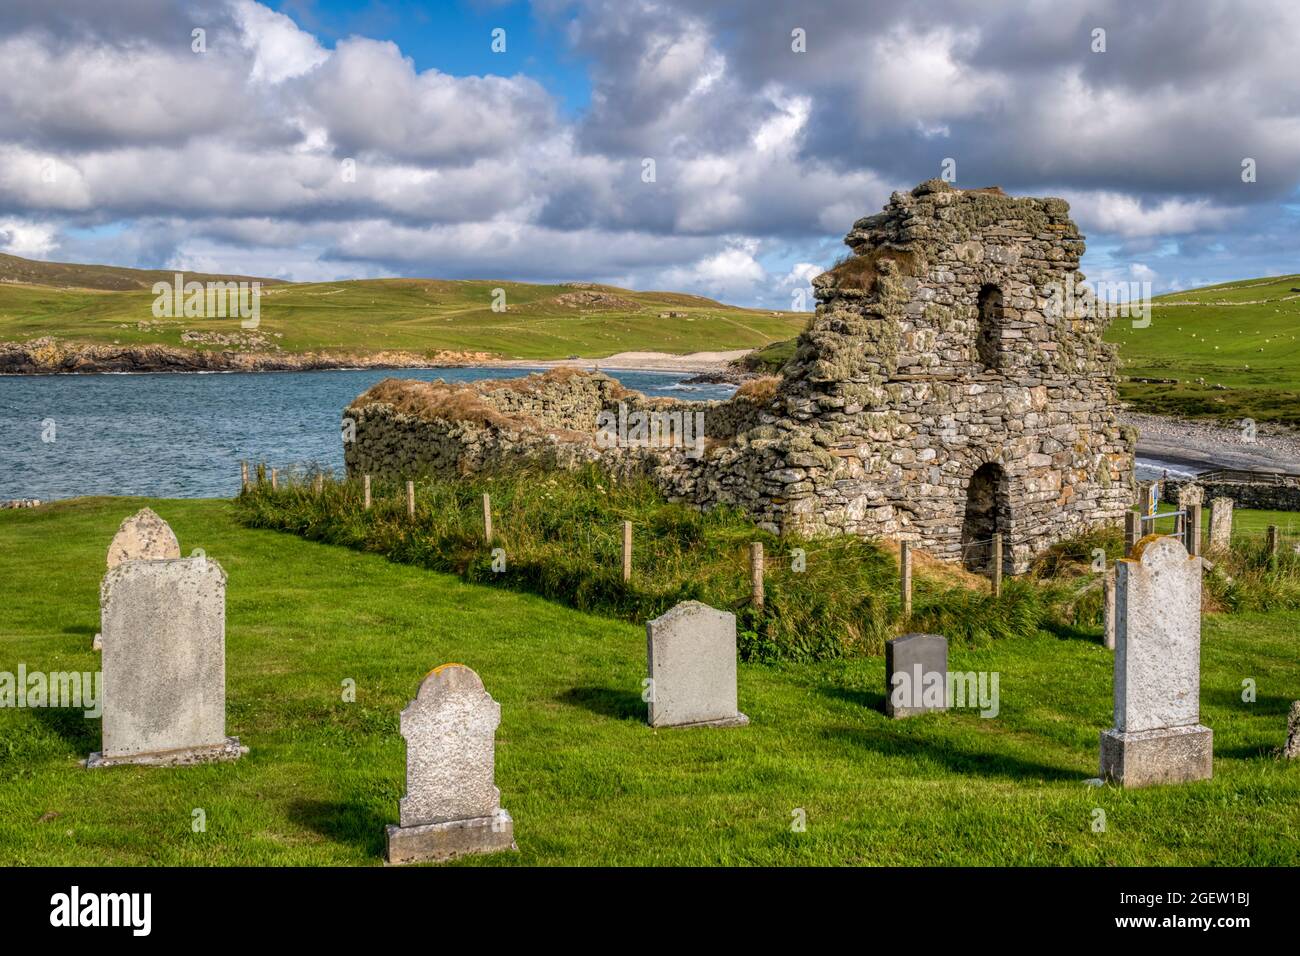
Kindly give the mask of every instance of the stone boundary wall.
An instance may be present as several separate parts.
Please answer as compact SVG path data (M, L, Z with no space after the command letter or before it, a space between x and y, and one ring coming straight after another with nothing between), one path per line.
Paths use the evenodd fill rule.
M629 416L638 412L702 413L708 445L715 448L755 425L762 403L743 391L728 401L694 402L654 398L627 389L607 375L570 369L558 369L517 379L448 384L386 379L356 399L343 413L355 426L354 440L343 446L347 474L404 477L426 475L447 478L526 467L570 469L593 462L616 474L665 470L661 484L670 496L691 483L692 460L680 448L600 447L597 438L601 412Z
M1226 497L1232 499L1235 508L1300 512L1300 478L1284 483L1266 483L1219 481L1203 482L1166 480L1165 487L1170 500L1176 500L1177 492L1184 487L1191 486L1203 488L1206 503L1216 497Z

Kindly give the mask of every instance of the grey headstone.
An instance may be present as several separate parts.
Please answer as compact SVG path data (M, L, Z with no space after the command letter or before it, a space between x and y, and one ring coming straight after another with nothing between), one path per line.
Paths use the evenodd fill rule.
M887 641L885 647L886 696L885 713L892 718L904 718L932 711L942 711L948 709L948 641L941 635L912 633Z
M128 560L152 560L175 559L181 556L177 538L168 523L147 507L124 519L110 544L107 555L107 568L112 569Z
M238 740L225 735L225 573L217 563L202 557L185 559L128 561L110 570L103 581L103 679L102 752L90 755L89 768L124 763L168 765L235 759L242 753Z
M1116 563L1116 650L1114 662L1114 699L1115 727L1102 735L1101 776L1131 787L1205 779L1212 774L1212 732L1199 724L1201 567L1199 559L1189 556L1182 544L1174 538L1154 535L1141 539L1132 557Z
M1225 550L1230 547L1233 518L1233 499L1225 497L1215 497L1210 504L1209 535L1208 548L1212 550Z
M426 675L414 700L401 712L401 732L406 741L407 767L406 795L400 799L400 826L387 827L387 854L390 864L447 859L467 854L513 849L513 821L499 805L500 793L494 782L495 731L500 721L500 705L491 698L474 670L459 664L445 664Z
M738 711L736 624L734 615L695 601L686 601L646 624L649 686L648 722L651 727L745 726L749 719Z
M1295 759L1300 758L1300 701L1295 701L1292 705L1288 718L1287 733L1287 739L1283 751L1283 756L1289 759Z

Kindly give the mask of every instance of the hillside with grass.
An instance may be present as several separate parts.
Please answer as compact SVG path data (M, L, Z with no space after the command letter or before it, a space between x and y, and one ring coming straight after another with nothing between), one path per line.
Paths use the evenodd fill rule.
M640 292L589 283L545 285L489 280L384 279L317 283L270 283L262 290L259 326L254 334L242 331L236 318L156 318L152 313L154 281L172 281L173 273L32 262L9 256L0 261L0 342L25 342L45 336L68 342L130 347L155 345L203 350L234 348L288 353L333 352L360 355L397 351L428 355L443 352L489 353L502 359L598 358L625 351L657 351L677 354L755 348L796 335L807 319L804 315L737 308L703 297L667 292ZM504 290L504 312L492 309L497 289ZM186 273L187 280L239 279ZM233 344L216 336L241 338Z
M1300 275L1240 281L1155 297L1149 327L1134 327L1133 318L1117 317L1110 326L1105 339L1120 345L1121 397L1146 411L1187 417L1242 418L1300 426Z

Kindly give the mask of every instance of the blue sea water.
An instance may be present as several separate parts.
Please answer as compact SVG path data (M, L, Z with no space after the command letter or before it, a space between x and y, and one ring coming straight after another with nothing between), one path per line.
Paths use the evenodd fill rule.
M360 393L385 377L456 381L518 377L536 369L474 368L256 373L0 376L0 500L25 497L47 500L94 494L169 497L226 497L239 491L239 460L262 461L278 467L317 465L342 470L343 460L339 426L343 409ZM628 387L647 394L704 400L729 397L732 385L684 385L691 373L607 371Z

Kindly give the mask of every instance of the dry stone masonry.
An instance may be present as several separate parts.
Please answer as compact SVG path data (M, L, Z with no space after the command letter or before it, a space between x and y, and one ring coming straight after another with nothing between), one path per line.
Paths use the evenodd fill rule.
M1106 321L1095 309L1074 309L1083 241L1063 200L1011 197L998 190L960 190L935 179L892 197L884 212L857 221L845 240L852 254L813 282L819 305L779 381L751 383L728 402L690 403L645 399L601 375L567 370L521 380L457 386L388 380L357 399L345 413L357 427L344 452L350 473L461 475L528 462L563 468L595 461L618 473L640 471L651 475L670 498L703 507L739 505L766 529L811 534L852 534L914 541L933 554L980 570L991 561L991 536L1002 534L1005 567L1019 572L1049 544L1098 526L1116 524L1133 502L1133 434L1116 421L1115 350L1100 340ZM700 458L651 442L622 442L610 449L597 441L599 415L616 410L703 410L708 440Z

